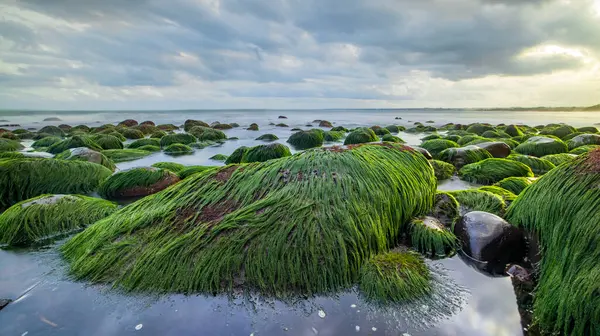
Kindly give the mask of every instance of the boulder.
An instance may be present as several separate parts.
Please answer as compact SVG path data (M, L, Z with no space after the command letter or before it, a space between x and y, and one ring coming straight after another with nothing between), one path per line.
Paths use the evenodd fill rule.
M100 187L99 194L106 199L124 199L144 197L162 190L180 181L179 177L174 173L168 170L152 167L140 167L118 172L109 177Z
M85 161L94 163L102 165L109 169L114 171L116 167L113 162L100 152L84 147L78 147L69 149L61 153L56 156L57 159L68 160L72 160Z
M521 230L513 226L497 215L481 211L473 211L464 215L456 224L454 228L454 233L462 244L462 252L472 260L477 267L484 271L494 274L503 274L507 264L522 261L526 253L526 246L524 236Z
M484 142L482 143L475 144L475 146L482 148L486 150L495 158L504 158L511 154L511 149L509 145L503 142Z

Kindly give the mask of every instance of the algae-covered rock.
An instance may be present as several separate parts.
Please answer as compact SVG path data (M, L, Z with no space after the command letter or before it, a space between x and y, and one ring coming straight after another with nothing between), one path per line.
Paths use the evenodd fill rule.
M567 145L569 150L572 150L578 147L588 145L600 145L600 135L596 134L581 134L567 141Z
M344 142L344 145L359 144L378 141L379 139L372 129L364 127L360 127L355 129L348 134Z
M502 197L508 207L517 197L517 195L510 191L501 187L494 185L490 186L483 186L479 188L478 189L478 190L487 191Z
M376 135L381 136L392 133L387 129L380 126L372 126L370 127Z
M155 132L150 135L150 138L156 139L160 139L165 136L167 135L167 133L159 130Z
M300 131L295 133L291 135L287 141L289 143L295 148L299 150L307 149L322 146L324 139L324 132L319 129L314 129L307 131Z
M165 136L160 139L160 146L162 147L166 147L172 144L178 143L188 145L196 142L198 140L193 135L186 133L177 133L173 134L169 134Z
M534 175L530 167L520 162L507 159L490 158L475 163L469 164L460 169L458 173L461 179L474 183L485 184L493 184L505 178L513 176L520 177L533 177Z
M342 126L335 126L337 127L333 127L329 130L331 131L342 132L346 133L350 131L346 128ZM293 128L292 130L294 130Z
M321 120L320 119L318 127L319 126L320 127L331 128L333 127L332 123L326 120Z
M511 147L507 144L503 142L499 142L485 142L474 144L476 146L482 148L486 150L495 158L504 158L508 157L511 153Z
M225 164L240 163L241 163L244 155L249 147L245 146L240 146L230 155L228 157L226 161L225 160Z
M455 148L460 147L458 144L452 141L443 139L434 139L428 140L423 142L419 147L426 149L433 157L437 159L442 151L449 148Z
M211 126L206 123L202 121L189 119L184 122L184 131L187 132L193 128L193 127L200 126L205 127L209 127ZM166 130L174 130L172 129L168 129L164 127L162 129L159 125L159 129Z
M136 198L147 196L158 192L180 181L179 177L174 173L166 169L162 169L153 167L139 167L117 172L104 181L99 188L99 192L102 197L113 200Z
M384 304L405 302L425 296L431 291L430 277L430 272L423 260L417 253L406 251L392 251L376 255L367 261L363 266L360 272L359 289L368 301Z
M563 163L572 161L573 160L577 157L577 155L568 153L563 153L559 154L555 154L543 156L541 159L548 161L557 166Z
M136 149L139 150L153 152L157 152L161 151L161 148L157 146L149 145L145 145L138 148Z
M99 164L113 171L117 168L116 167L113 162L100 152L92 150L88 148L84 147L80 147L76 148L72 148L65 151L56 155L55 159L68 160L73 160L90 162L94 163Z
M136 120L130 119L126 119L119 123L118 126L126 127L130 127L138 125L138 122Z
M181 164L173 162L160 162L153 164L152 167L164 169L168 170L172 172L177 173L181 171L187 167L182 164Z
M458 169L459 169L468 164L474 163L493 157L487 150L476 146L466 146L468 147L453 148L449 148L439 153L438 158L441 161L447 162L452 164Z
M437 134L433 133L435 134L430 134L420 139L423 141L438 139L440 139L443 137L439 134Z
M408 231L410 238L412 247L416 250L428 256L437 257L443 257L454 252L457 247L457 240L453 233L445 229L444 225L436 218L427 216L413 219L410 223Z
M505 132L512 137L518 136L522 136L523 134L522 130L516 125L507 125L504 131Z
M259 129L259 128L258 124L254 123L253 123L246 129L249 130L254 131L258 131Z
M556 167L552 162L533 156L516 154L511 154L507 159L523 163L529 167L530 167L535 176L539 176L544 174Z
M164 131L168 132L173 131L179 129L179 127L172 124L161 124L157 126L158 129ZM205 123L204 125L200 125L202 126L206 125ZM193 126L198 126L196 125L195 125ZM190 126L189 128L191 128Z
M500 196L490 192L476 189L471 189L467 190L462 190L447 192L451 195L459 202L459 211L461 215L465 214L472 211L483 211L495 214L499 216L503 216L506 209L506 205L504 201Z
M539 134L546 135L552 135L562 139L563 138L568 135L577 131L574 127L567 125L561 125L557 127L547 127L541 130Z
M600 335L600 297L599 293L600 275L598 263L600 259L600 190L600 150L595 150L549 172L525 190L513 203L506 214L506 218L509 222L534 234L540 239L541 260L537 270L539 280L534 294L533 311L533 318L542 331L551 334L580 335Z
M427 215L428 216L435 218L446 227L453 228L454 225L460 214L459 211L459 204L455 197L450 194L446 192L437 192L435 198L434 204Z
M334 149L323 148L301 152L289 157L252 164L233 165L212 169L191 176L171 188L133 203L74 237L61 250L70 264L71 274L77 278L111 283L130 290L151 290L192 293L216 293L242 287L274 295L323 293L351 287L358 277L361 265L371 256L391 248L410 220L427 212L433 204L436 182L431 166L422 155L407 147L386 143Z
M12 159L19 158L23 158L26 156L22 153L20 152L16 152L12 151L14 152L0 152L0 159Z
M402 126L393 125L389 125L384 127L391 133L397 133L402 130L401 128Z
M526 177L508 177L494 184L494 185L502 188L511 192L516 195L519 195L523 190L534 182L534 179Z
M159 139L151 138L143 138L145 139L140 139L133 142L128 145L128 148L135 149L144 146L148 145L160 147L160 141Z
M274 141L279 139L276 135L272 134L264 134L255 139L256 140L265 141L269 142L270 141Z
M568 152L571 154L579 155L587 153L590 151L600 148L600 145L585 145L576 148Z
M173 155L181 155L192 154L194 151L191 147L184 144L179 143L176 143L169 145L164 149L164 153L166 154Z
M119 132L127 139L141 139L145 136L143 132L139 130L131 128L126 128L124 129L123 129Z
M510 138L511 136L505 132L498 130L490 130L485 132L481 135L481 136L485 138L493 138L491 139L498 138Z
M139 149L114 149L112 150L107 150L101 151L105 156L114 162L117 163L136 160L147 156L153 153L150 151Z
M551 154L556 154L563 153L567 152L567 145L562 141L558 139L547 137L539 136L535 136L528 139L516 147L515 150L517 153L539 157Z
M387 142L404 143L406 142L402 139L400 137L389 134L387 134L382 137L382 141Z
M113 172L101 165L87 162L37 158L0 160L0 210L23 200L44 194L54 193L65 194L85 194L96 190L99 184Z
M503 274L507 264L515 262L521 262L525 255L525 241L522 232L495 214L481 211L473 211L464 215L456 224L453 231L461 242L463 252L481 269L494 274Z
M436 160L431 160L430 162L434 170L435 174L436 177L438 181L449 179L453 175L456 170L454 166L451 164L442 161Z
M0 152L8 152L21 150L25 147L18 142L19 141L9 139L1 138L0 139Z
M97 151L102 151L102 148L88 136L82 136L76 135L64 140L60 142L54 144L48 147L48 152L54 154L58 154L72 148L85 147Z
M100 146L103 150L114 149L123 149L123 144L121 139L111 134L97 134L92 137L93 141Z
M217 154L209 158L210 160L219 161L223 162L227 160L228 156L223 154Z
M327 142L335 142L339 141L344 138L345 134L345 132L339 131L328 131L324 132L324 141Z
M264 162L268 160L281 158L292 155L288 147L282 144L276 143L272 144L255 146L250 148L243 146L237 149L225 162L226 164L237 163Z
M200 141L215 141L228 139L227 138L226 134L220 130L207 127L199 126L195 126L188 131L195 137Z
M65 136L65 132L63 130L56 126L52 126L50 125L42 128L37 132L39 133L43 133L48 134L52 136L63 137Z
M476 124L471 124L466 130L467 132L476 134L481 135L487 131L493 131L494 127L488 124L474 123Z
M217 167L213 166L188 166L183 169L177 173L179 178L183 180L184 179L201 172L204 172L210 169L214 169Z
M145 124L141 124L130 128L133 129L138 130L144 134L145 135L149 135L154 133L155 132L160 131L160 129L153 125Z
M78 195L59 195L43 195L23 201L12 206L6 211L0 215L0 245L19 246L28 245L53 236L64 234L86 227L118 210L116 204L101 199Z

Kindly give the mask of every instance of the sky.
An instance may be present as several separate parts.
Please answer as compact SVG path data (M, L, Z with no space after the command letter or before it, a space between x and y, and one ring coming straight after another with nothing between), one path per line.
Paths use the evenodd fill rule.
M549 106L588 106L600 103L600 0L168 0L0 0L0 109L228 109L233 108L264 109L470 107Z

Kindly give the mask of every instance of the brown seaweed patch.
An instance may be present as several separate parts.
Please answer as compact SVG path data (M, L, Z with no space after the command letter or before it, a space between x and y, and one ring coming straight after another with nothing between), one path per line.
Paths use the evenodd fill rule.
M232 175L239 167L240 166L234 165L227 167L218 171L216 175L215 173L214 179L220 182L227 182Z
M212 223L220 221L224 216L238 209L239 205L237 201L229 199L229 200L222 201L212 204L207 205L202 208L198 217L198 221L206 223Z

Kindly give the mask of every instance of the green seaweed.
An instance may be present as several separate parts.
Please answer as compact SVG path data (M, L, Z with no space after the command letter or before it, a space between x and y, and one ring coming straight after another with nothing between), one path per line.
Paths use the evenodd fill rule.
M386 128L384 128L380 126L372 126L370 127L376 135L381 137L381 136L392 133Z
M38 129L38 133L45 133L50 135L59 137L63 137L66 135L64 131L58 127L49 125L44 127L39 130Z
M468 147L453 148L449 148L444 150L438 154L438 160L453 164L457 169L461 168L465 165L474 163L493 157L487 150L476 146L466 146Z
M145 145L138 148L137 149L137 150L141 150L151 152L157 152L161 151L161 148L158 146L149 145Z
M568 150L567 145L562 141L558 139L553 138L546 136L535 136L528 139L522 143L514 149L517 153L521 154L534 156L539 157L552 154L566 153Z
M166 169L162 169L153 167L139 167L117 172L106 179L100 186L98 192L103 198L110 199L118 199L126 197L124 193L131 189L134 189L142 187L150 187L174 174L174 173Z
M300 131L295 133L291 135L287 141L287 143L291 144L295 149L302 150L322 146L324 139L324 132L321 130L314 129L312 130L304 131Z
M579 155L587 153L590 151L600 148L600 145L584 145L586 146L581 146L574 149L568 152L571 154Z
M324 141L329 142L335 142L339 141L344 138L345 134L345 132L339 131L328 131L324 132Z
M12 151L14 152L0 152L0 159L10 159L23 158L26 156L22 153L20 152L16 152Z
M223 154L216 154L209 158L211 160L217 161L221 161L223 162L227 160L228 156Z
M426 216L413 219L410 223L408 230L412 247L416 250L428 256L435 257L444 257L454 252L458 245L457 239L453 233L445 229L444 225L435 218Z
M244 155L249 147L245 146L240 146L230 155L228 157L226 161L225 160L225 164L240 163L241 163Z
M162 147L166 147L172 144L178 143L188 145L196 142L197 141L196 137L190 134L186 133L175 133L173 134L169 134L165 136L160 139L160 146Z
M437 159L442 151L449 148L455 148L460 147L458 144L452 141L443 139L434 139L428 140L423 142L420 147L425 149L430 152L433 157Z
M78 195L43 195L25 200L12 206L0 215L0 244L6 244L10 246L20 246L29 245L51 236L68 233L85 227L109 215L117 210L116 204L101 199Z
M150 138L156 139L160 139L168 134L164 131L160 131L160 130L155 132L150 135Z
M58 154L72 148L85 147L97 151L102 151L102 148L88 136L83 136L75 135L60 142L52 145L48 148L48 152L54 154Z
M201 166L195 165L197 166L187 166L183 169L177 173L179 178L182 179L182 180L191 176L198 173L208 171L206 170L217 168L214 166Z
M164 169L168 170L175 173L178 173L187 167L182 164L181 164L173 162L157 162L152 165L152 167Z
M473 211L483 211L495 214L499 216L503 216L506 210L506 205L502 197L488 191L473 189L462 190L447 192L451 195L458 201L461 215Z
M490 192L499 196L505 201L505 203L509 204L517 198L517 195L513 193L510 191L498 186L494 185L492 186L485 186L478 188L479 190L486 191Z
M494 186L497 186L509 191L516 195L518 195L527 187L532 184L535 180L531 178L525 177L508 177L494 184Z
M111 134L99 134L92 136L93 141L100 146L103 150L114 149L123 149L123 144L121 139Z
M405 141L401 138L400 137L389 134L387 134L382 137L382 141L387 142L401 143L405 143Z
M533 156L517 154L510 154L506 159L520 162L525 164L530 167L535 176L539 176L544 174L556 167L552 162L539 158Z
M126 128L124 129L123 129L119 132L127 139L141 139L145 136L143 132L139 130L131 128Z
M176 143L169 145L163 150L165 154L174 155L179 155L190 154L194 152L194 151L191 147L184 144L179 143Z
M520 177L533 177L534 175L530 167L520 162L507 159L495 158L490 158L478 162L466 165L459 170L458 174L460 178L466 181L482 184L493 184L505 178L513 176Z
M228 139L225 133L219 130L208 127L199 126L195 126L189 130L189 133L196 137L200 141L215 141Z
M344 145L356 144L360 144L379 141L379 139L372 129L364 127L359 127L350 132L344 141Z
M475 123L470 125L469 126L466 130L467 132L476 134L481 136L481 135L487 131L493 131L494 127L488 124Z
M600 145L600 135L596 134L581 134L567 141L567 145L569 150L572 150L578 147L584 146L587 145Z
M541 261L537 266L539 280L533 296L533 324L538 326L544 332L550 334L579 335L600 335L600 269L597 264L600 257L600 195L600 150L594 150L549 172L529 187L513 202L506 215L506 219L515 226L521 227L537 235L540 243Z
M279 139L276 135L272 134L263 134L255 139L255 140L264 141L274 141Z
M105 150L101 152L113 162L117 163L136 160L147 156L152 154L152 152L144 150L138 149L114 149L110 150Z
M447 192L437 191L435 197L434 204L430 211L429 211L427 215L437 219L439 221L445 226L453 230L455 222L459 219L460 215L459 208L459 204L455 197Z
M102 153L88 149L84 147L78 148L72 148L60 153L55 156L56 159L65 160L72 160L90 162L94 163L99 164L113 171L116 169L115 164ZM97 160L100 162L93 162Z
M269 160L276 159L284 157L291 156L290 149L286 146L282 144L276 143L256 146L246 149L240 163L260 162L264 162Z
M149 145L154 146L160 147L160 141L159 139L151 138L143 138L145 139L140 139L133 142L128 145L127 148L134 149L136 149L140 147Z
M434 170L435 175L437 180L439 181L443 180L448 179L453 176L454 172L455 174L456 169L453 165L442 161L436 160L430 160L430 162Z
M206 127L210 127L208 124L202 121L198 120L193 120L189 119L184 122L184 131L187 132L193 128L194 127L199 126ZM175 130L173 129L165 129L163 124L163 128L162 128L159 126L160 129L167 130Z
M18 141L4 138L0 138L0 152L8 152L21 150L25 147L19 142Z
M523 134L523 133L519 126L515 125L508 125L504 130L504 132L508 134L511 137L522 136Z

